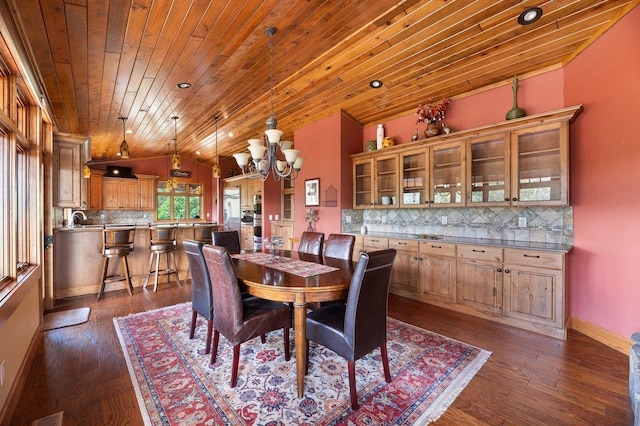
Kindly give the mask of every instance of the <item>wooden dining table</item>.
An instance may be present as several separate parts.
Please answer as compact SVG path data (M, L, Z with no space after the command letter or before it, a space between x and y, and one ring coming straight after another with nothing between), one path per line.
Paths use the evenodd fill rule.
M334 301L346 298L353 273L355 264L350 260L345 260L311 255L285 250L270 250L264 249L263 253L273 256L273 262L261 264L245 259L233 257L233 262L236 274L247 286L247 291L254 296L274 301L288 302L293 304L294 312L295 347L297 388L299 398L304 397L304 382L306 366L306 324L307 302L319 302ZM337 269L307 277L278 269L277 263L288 261L288 259L303 261L326 265ZM258 252L248 251L243 251L240 256Z

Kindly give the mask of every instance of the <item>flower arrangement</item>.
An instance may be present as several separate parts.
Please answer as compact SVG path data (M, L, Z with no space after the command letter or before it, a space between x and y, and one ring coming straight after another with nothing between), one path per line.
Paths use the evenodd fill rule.
M444 119L446 109L451 100L445 98L441 101L436 103L420 104L416 112L417 117L416 123L426 123L440 121Z
M313 229L312 224L317 221L319 220L318 213L318 211L316 210L311 209L307 209L305 216L305 222L308 222L308 226L307 230L313 231Z

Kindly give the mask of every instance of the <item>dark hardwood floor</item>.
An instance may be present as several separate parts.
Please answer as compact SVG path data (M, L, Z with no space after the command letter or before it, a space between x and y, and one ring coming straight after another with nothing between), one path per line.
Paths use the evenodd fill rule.
M435 307L392 295L389 301L389 315L398 319L491 351L492 356L436 424L441 425L481 424L536 425L632 425L633 420L628 391L628 357L576 332L570 331L568 341L563 341ZM137 425L142 423L137 401L112 320L116 317L191 300L190 285L163 284L156 293L136 288L132 297L124 291L109 292L98 303L93 295L60 301L55 310L87 306L91 308L90 320L85 324L44 332L44 348L40 346L10 425L28 425L34 420L64 410L64 425Z

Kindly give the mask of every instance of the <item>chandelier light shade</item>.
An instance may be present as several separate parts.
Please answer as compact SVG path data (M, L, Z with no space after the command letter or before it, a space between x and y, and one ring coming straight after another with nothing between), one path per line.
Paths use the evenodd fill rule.
M166 186L167 190L171 191L172 190L178 186L178 183L176 178L171 176L171 172L173 160L171 158L171 146L168 142L167 146L168 150L168 154L167 158L168 158L167 180Z
M124 159L128 159L130 158L129 153L129 147L126 141L125 136L125 123L127 119L126 117L118 117L120 118L118 119L122 121L122 127L123 139L120 145L118 156L119 156Z
M221 176L221 170L220 166L218 162L218 122L219 116L215 116L215 162L212 168L213 172L213 177L216 178L220 178Z
M269 36L270 62L271 71L270 80L270 96L271 116L266 120L267 128L262 139L249 139L248 152L232 154L244 174L250 177L258 177L263 181L267 179L270 174L277 180L284 178L292 180L296 179L304 161L299 155L300 151L293 148L293 142L280 140L283 134L281 130L277 129L277 121L274 114L273 97L274 86L273 69L274 59L272 37L278 30L274 27L267 27L264 33Z
M174 153L173 155L171 164L173 169L180 169L181 165L180 158L177 149L177 121L179 117L175 116L172 116L174 117L170 117L174 120Z

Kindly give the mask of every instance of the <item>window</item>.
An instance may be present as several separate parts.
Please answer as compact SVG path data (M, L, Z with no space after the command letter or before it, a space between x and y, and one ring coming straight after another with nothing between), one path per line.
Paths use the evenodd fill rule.
M202 204L203 185L199 183L180 183L174 188L168 188L166 181L159 181L157 185L156 221L171 221L199 219L203 215Z

